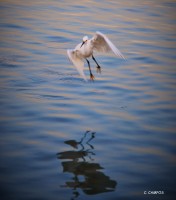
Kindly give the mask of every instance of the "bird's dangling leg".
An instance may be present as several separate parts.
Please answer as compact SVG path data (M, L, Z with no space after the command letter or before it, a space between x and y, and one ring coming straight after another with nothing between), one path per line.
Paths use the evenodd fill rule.
M93 74L92 73L90 66L89 60L86 59L86 60L88 64L90 75L90 79L93 81L95 78Z
M97 65L97 73L101 73L101 68L97 61L96 60L92 54L92 59L94 60Z

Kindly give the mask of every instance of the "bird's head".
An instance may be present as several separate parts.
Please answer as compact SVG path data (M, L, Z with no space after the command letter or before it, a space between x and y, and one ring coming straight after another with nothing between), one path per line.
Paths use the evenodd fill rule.
M83 39L83 43L82 41L81 47L87 42L88 38L88 36L84 36Z

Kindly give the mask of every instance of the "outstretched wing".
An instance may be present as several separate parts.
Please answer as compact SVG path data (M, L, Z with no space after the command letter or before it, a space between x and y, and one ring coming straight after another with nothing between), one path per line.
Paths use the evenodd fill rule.
M79 57L77 55L75 51L73 50L67 50L67 54L70 60L76 68L81 76L83 77L86 82L87 80L87 79L84 73L84 64L83 60Z
M125 59L121 52L117 49L113 43L109 40L107 36L102 33L97 31L95 35L93 36L92 40L94 47L94 49L100 52L106 52L111 51L116 55L124 59Z

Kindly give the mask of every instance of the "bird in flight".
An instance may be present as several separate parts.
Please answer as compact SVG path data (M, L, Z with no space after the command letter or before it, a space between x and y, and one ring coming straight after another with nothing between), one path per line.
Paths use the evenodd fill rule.
M125 59L121 52L120 52L110 40L107 36L102 33L98 31L97 31L91 39L88 38L88 36L84 36L83 39L82 43L78 44L75 48L76 49L69 49L67 50L67 54L70 60L76 68L81 76L83 77L86 82L87 80L87 79L84 73L84 59L86 60L89 68L90 76L90 80L94 80L95 78L93 74L92 73L89 60L86 58L92 57L92 58L97 65L97 72L101 73L101 68L100 66L93 55L94 50L95 51L100 52L105 52L112 51L115 55L124 59Z

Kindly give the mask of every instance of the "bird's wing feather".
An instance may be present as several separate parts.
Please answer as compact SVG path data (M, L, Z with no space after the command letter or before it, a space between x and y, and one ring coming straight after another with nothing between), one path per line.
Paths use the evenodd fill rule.
M94 49L100 52L107 52L111 50L114 54L124 59L125 59L121 52L117 49L113 43L109 40L107 36L102 33L97 31L95 35L93 36L92 40L94 47Z
M87 79L84 73L84 63L82 59L82 57L81 59L78 55L77 57L76 51L72 50L67 50L67 54L70 60L76 68L81 76L83 77L86 82L87 80Z

